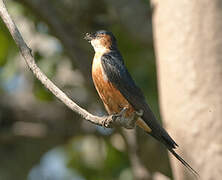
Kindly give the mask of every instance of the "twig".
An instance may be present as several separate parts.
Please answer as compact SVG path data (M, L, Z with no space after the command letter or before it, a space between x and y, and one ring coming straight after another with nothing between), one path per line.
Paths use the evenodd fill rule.
M107 116L101 117L93 115L84 109L79 106L73 101L62 91L50 80L47 77L40 69L35 62L35 60L32 54L32 52L23 39L17 27L11 18L7 10L3 1L4 0L0 0L0 15L3 21L7 27L14 40L19 48L20 51L28 66L31 70L37 79L39 79L44 86L50 91L67 106L72 110L80 115L85 119L95 124L100 126L104 126L104 121L105 123L105 127L121 126L126 127L128 126L122 123L123 117L115 116ZM121 124L120 122L121 119Z

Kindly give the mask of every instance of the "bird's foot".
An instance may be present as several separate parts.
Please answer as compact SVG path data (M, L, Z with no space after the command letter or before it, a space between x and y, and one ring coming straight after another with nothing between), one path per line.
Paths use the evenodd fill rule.
M135 111L136 116L139 117L143 116L143 110L141 108L139 111Z
M136 122L140 116L141 117L143 114L143 110L138 110L140 111L135 111L133 115L130 117L123 119L126 121L123 123L125 128L130 129L131 129L135 128L136 124Z
M115 123L116 124L120 124L122 125L121 121L125 119L125 114L128 108L126 107L124 107L119 113L110 115L105 118L102 123L103 126L107 128L108 127L113 127Z
M135 111L132 116L127 117L125 116L126 112L128 109L129 108L125 107L121 110L121 112L117 114L115 114L108 116L103 120L102 125L107 128L108 127L112 127L116 125L119 126L123 127L127 129L133 129L135 127L137 119L143 115L143 110Z

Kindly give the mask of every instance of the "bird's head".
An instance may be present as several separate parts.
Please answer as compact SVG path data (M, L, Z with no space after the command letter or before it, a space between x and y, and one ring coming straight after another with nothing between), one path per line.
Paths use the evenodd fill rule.
M116 46L116 40L113 34L111 33L113 32L109 32L104 30L99 30L101 31L97 31L94 33L86 33L86 35L84 39L88 40L91 44L93 47L95 51L96 52L100 52L114 49Z

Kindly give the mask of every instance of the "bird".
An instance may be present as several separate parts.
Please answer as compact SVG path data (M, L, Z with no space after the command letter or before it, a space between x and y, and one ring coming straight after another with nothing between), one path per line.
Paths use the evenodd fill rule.
M160 124L156 119L154 114L146 101L141 89L137 86L126 67L122 56L118 48L116 39L112 32L104 30L100 30L92 33L86 33L84 39L90 42L94 49L95 53L93 60L92 67L92 77L94 85L109 115L116 114L120 113L126 107L125 118L132 119L131 120L136 118L135 124L144 130L144 131L163 144L173 155L177 159L190 171L196 176L196 177L200 175L179 155L174 151L178 146L176 142L172 139L168 133ZM141 114L137 113L140 112Z

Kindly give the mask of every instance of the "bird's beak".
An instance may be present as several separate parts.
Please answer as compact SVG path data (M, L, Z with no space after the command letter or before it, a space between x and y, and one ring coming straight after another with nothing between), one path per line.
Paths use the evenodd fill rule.
M83 38L89 42L91 42L91 40L92 40L96 37L92 34L88 33L86 33L85 37Z

